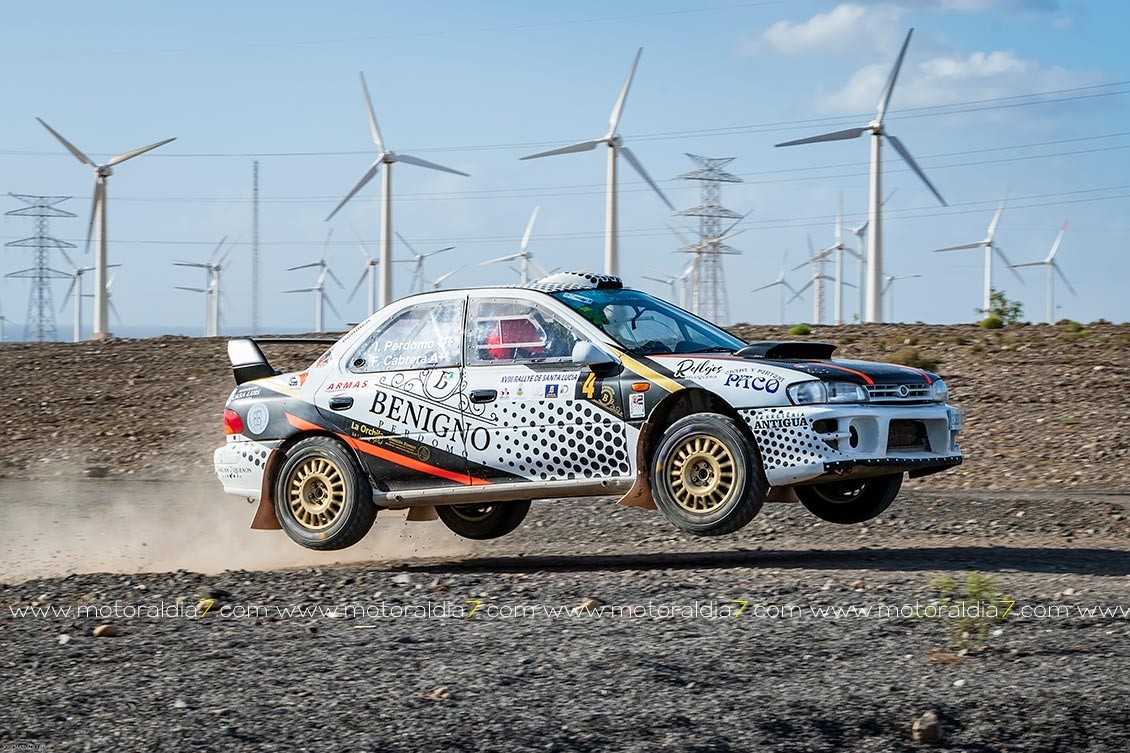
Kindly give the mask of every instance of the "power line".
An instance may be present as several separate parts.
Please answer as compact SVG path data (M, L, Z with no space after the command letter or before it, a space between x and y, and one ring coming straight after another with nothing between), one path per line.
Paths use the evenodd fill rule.
M1025 101L1020 100L1130 85L1130 80L1080 87L1076 87L1017 95L956 102L947 104L890 110L889 115L910 118L933 117L1057 103L1128 94L1130 89L1098 92L1073 96ZM815 126L857 121L861 117L872 117L863 113L841 116L740 125L719 128L661 132L630 136L635 141L651 141L785 131L794 131ZM278 152L238 152L158 153L145 156L153 159L175 158L257 158L371 156L371 150L309 150ZM569 140L565 138L551 141L524 142L436 147L411 147L410 151L429 152L441 152L519 150L558 145ZM0 155L17 156L65 156L64 152L36 150L0 150ZM103 156L111 153L90 153L94 156Z
M1032 199L1074 196L1085 193L1130 189L1130 184L1024 196L1010 197L1010 209L1019 209L1078 204L1130 198L1130 192L1107 196L1021 204ZM886 211L888 220L899 220L929 218L933 219L984 212L986 207L995 206L1000 200L996 198L950 205L950 207L970 207L953 211L938 210L927 206ZM757 230L772 230L814 227L826 224L833 219L833 214L807 217L765 219L752 223ZM516 241L513 235L494 236L414 237L408 241L421 243L500 244L511 244ZM173 240L133 240L115 239L115 243L134 245L154 245L187 246L213 245L211 241ZM578 232L538 235L543 240L584 240L603 238L603 231L587 232ZM664 237L670 233L666 228L646 227L621 231L622 237ZM296 246L310 246L315 240L263 241L260 245L273 247ZM330 246L351 245L351 240L329 241ZM863 217L863 213L845 215L845 219ZM917 214L898 214L901 212L921 212ZM247 245L247 242L239 242L232 245Z
M509 199L548 198L604 194L604 184L565 184L504 189L484 189L463 191L402 193L397 195L397 201ZM867 166L865 162L851 162L795 168L735 173L740 176L786 176L760 181L747 181L752 185L838 179L865 176L865 172L795 176L787 177L793 173ZM1129 131L1115 133L926 155L920 156L920 161L932 159L979 154L1130 136ZM1074 150L928 166L932 169L947 169L968 166L1033 160L1122 150L1130 148L1130 143L1089 149ZM115 197L116 201L147 203L227 203L236 204L253 202L254 198L243 196L170 196ZM260 197L260 202L279 204L316 204L340 201L339 196L289 196ZM620 192L636 192L651 190L644 181L622 181ZM673 190L689 190L670 179L659 182L671 183ZM909 172L908 168L887 168L887 173ZM358 201L377 201L377 198L358 197Z

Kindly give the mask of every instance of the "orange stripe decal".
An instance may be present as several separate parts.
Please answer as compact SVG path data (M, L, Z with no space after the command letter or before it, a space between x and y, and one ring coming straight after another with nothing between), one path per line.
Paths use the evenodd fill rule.
M291 425L300 430L307 431L330 431L356 450L410 469L466 485L488 485L492 482L463 473L460 473L437 467L387 449L370 444L332 430L326 427L308 422L287 412L286 416Z
M867 375L861 372L845 367L826 362L824 363L810 363L809 366L820 366L837 369L849 373L856 375L863 379L867 385L875 385L874 381Z

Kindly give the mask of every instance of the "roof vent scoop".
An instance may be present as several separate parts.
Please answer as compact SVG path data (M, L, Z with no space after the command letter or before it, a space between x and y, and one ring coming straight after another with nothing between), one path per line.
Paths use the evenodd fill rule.
M806 360L826 360L831 358L837 346L829 343L798 341L768 341L753 343L737 351L735 355L763 359Z
M557 272L538 279L529 284L529 288L551 292L570 290L601 289L612 289L617 290L623 288L623 282L621 278L608 275L583 272Z

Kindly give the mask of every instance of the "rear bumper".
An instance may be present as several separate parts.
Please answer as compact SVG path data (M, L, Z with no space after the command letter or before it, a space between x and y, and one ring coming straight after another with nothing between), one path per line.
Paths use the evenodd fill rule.
M226 493L259 501L262 493L262 484L268 458L273 448L265 444L248 440L242 436L230 437L225 445L216 449L213 456L214 470Z
M944 404L898 405L844 404L739 411L756 438L768 481L773 486L818 483L847 476L860 477L906 472L918 477L950 468L963 462L956 436L965 422L960 410Z

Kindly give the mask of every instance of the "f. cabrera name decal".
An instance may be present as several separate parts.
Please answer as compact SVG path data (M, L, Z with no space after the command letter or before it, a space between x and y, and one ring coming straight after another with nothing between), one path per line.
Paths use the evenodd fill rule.
M401 396L377 390L369 411L376 416L386 418L394 422L410 426L424 433L433 435L439 439L459 438L475 450L485 451L490 446L490 436L487 428L479 426L468 428L459 418L443 410L439 410L430 404L413 402Z

